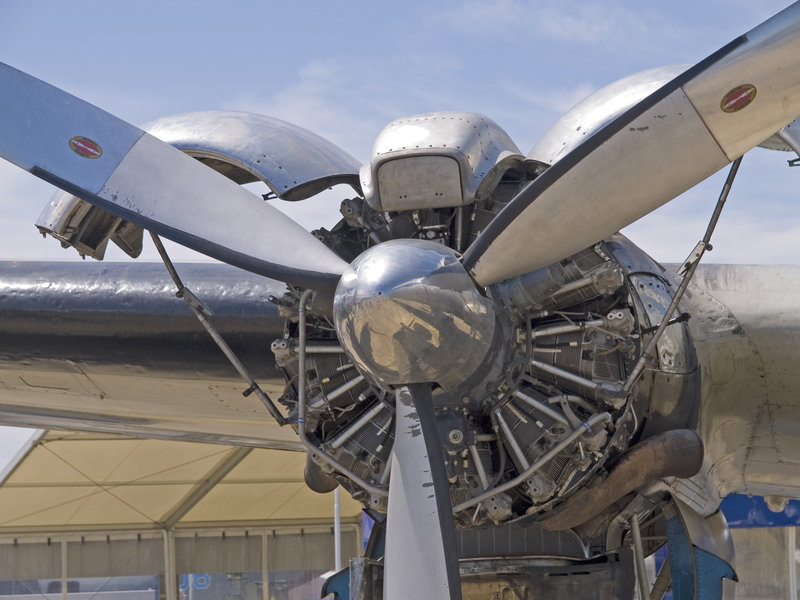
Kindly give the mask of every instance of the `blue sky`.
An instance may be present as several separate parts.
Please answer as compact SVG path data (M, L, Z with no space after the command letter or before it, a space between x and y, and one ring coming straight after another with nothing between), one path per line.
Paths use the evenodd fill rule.
M258 112L291 121L325 136L366 162L374 138L386 122L417 112L458 109L485 113L504 127L525 153L567 108L590 92L621 77L657 65L696 62L787 5L785 0L678 1L653 3L630 0L503 0L384 3L362 1L286 3L244 0L224 5L202 1L79 2L5 0L0 7L0 60L76 94L138 126L163 115L193 110L230 109ZM793 197L800 170L786 167L787 154L758 150L746 158L708 260L719 262L794 262L800 246L800 211ZM50 186L4 162L0 166L0 201L6 233L0 240L0 258L72 259L74 252L62 250L54 240L42 240L32 225L52 193ZM625 231L660 261L681 261L701 236L724 176L719 175ZM339 194L287 207L306 226L331 225L338 217ZM121 253L109 250L108 260L121 259ZM179 259L191 254L174 250Z
M485 113L503 126L526 153L557 118L583 96L623 76L654 66L696 62L789 4L784 0L721 0L654 2L635 0L505 0L421 2L273 2L246 0L231 2L137 0L126 2L85 0L81 2L5 0L0 4L0 60L71 92L137 125L165 115L193 110L226 109L259 112L294 122L334 141L362 161L367 161L373 139L385 124L398 117L434 110L467 110ZM756 150L746 157L718 229L710 262L793 263L800 252L800 204L796 200L800 170L786 167L787 154ZM62 250L54 240L43 240L32 226L54 189L0 160L0 206L5 234L0 237L0 259L73 259L75 252ZM682 261L702 235L724 177L719 174L625 231L660 261ZM308 228L335 223L340 196L330 196L289 206L292 215ZM123 259L121 253L109 249L107 259ZM191 257L190 252L172 251L176 258Z

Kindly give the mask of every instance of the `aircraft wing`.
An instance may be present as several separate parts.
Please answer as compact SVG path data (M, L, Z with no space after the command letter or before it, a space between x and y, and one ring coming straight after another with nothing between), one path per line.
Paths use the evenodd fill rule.
M161 264L0 262L0 421L8 425L119 433L128 435L286 449L302 449L294 430L279 427L256 395L242 396L247 386L181 299L176 298L174 284ZM220 264L191 264L178 266L186 284L213 312L211 319L263 388L275 400L283 388L283 376L276 368L269 344L282 333L283 321L268 295L282 296L285 285Z
M797 299L800 294L800 266L735 265L708 265L697 269L692 294L693 315L689 321L702 371L701 398L698 429L705 443L706 467L721 496L733 493L795 497L800 496L800 436L799 407L800 373L796 367L800 353L800 316L797 311Z
M247 387L183 302L175 297L171 281L161 264L0 262L0 420L9 425L119 433L130 435L274 448L303 449L293 429L279 427L255 396L242 396ZM706 471L721 497L731 493L796 496L800 494L798 419L800 374L795 367L800 346L800 317L794 307L800 291L800 266L705 265L698 268L690 298L692 317L689 321L702 374L698 429L706 445ZM283 320L267 296L282 294L283 284L219 264L180 264L187 285L212 309L214 323L271 397L276 400L284 385L283 376L276 368L268 345L282 334Z

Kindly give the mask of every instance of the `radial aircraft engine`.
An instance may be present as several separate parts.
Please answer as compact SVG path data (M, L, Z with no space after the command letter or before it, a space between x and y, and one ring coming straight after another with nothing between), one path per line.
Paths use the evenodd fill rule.
M800 107L800 5L795 4L694 66L653 69L613 83L574 108L525 156L498 124L483 115L463 112L427 113L393 121L379 134L367 165L308 131L276 119L241 113L205 112L168 117L153 124L147 133L9 66L0 67L0 155L64 190L44 211L38 227L81 252L101 259L109 239L134 256L140 251L144 229L241 268L288 283L285 295L269 298L285 319L284 334L271 343L277 364L286 377L282 396L263 399L277 420L295 428L307 450L306 483L320 493L344 486L377 522L366 556L329 581L328 590L355 598L603 598L658 597L671 587L675 598L720 598L734 574L732 549L718 505L737 466L721 459L728 447L707 435L703 415L715 392L701 377L730 313L690 283L719 213L677 274L658 265L617 231L732 162L729 184L743 154L756 145L797 151ZM350 185L337 226L308 233L269 204L271 196L299 202L337 184ZM670 554L654 583L648 581L644 559L666 543ZM257 181L271 188L263 200L237 184Z

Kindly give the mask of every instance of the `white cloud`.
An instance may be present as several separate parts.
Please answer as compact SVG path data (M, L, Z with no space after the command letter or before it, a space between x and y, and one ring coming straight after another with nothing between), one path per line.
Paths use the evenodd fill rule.
M244 93L232 99L228 108L269 115L286 120L306 128L340 145L354 155L370 151L362 133L364 122L352 108L353 103L359 103L359 97L347 98L348 85L356 79L351 71L352 66L335 59L318 59L308 63L300 70L295 81L285 82L282 87L264 94ZM367 156L356 156L363 160Z
M800 251L800 224L786 223L781 227L774 227L749 217L737 215L721 222L712 239L713 251L706 253L703 259L704 263L757 264L796 264ZM689 222L683 219L654 216L650 216L622 231L657 261L675 263L683 261L702 237L706 226L705 220L698 217Z
M294 80L264 92L241 94L230 101L228 108L265 114L286 120L306 128L334 142L363 162L368 160L374 139L382 128L394 119L420 112L449 109L465 103L464 97L456 91L458 86L453 80L458 78L459 62L446 54L433 56L427 49L410 49L358 57L314 58L298 69Z
M796 264L800 255L800 206L796 201L796 177L800 176L800 169L789 169L784 162L794 155L788 153L756 149L745 156L723 210L712 240L713 250L704 257L704 262L755 264ZM623 232L660 262L680 262L686 258L696 243L702 238L728 171L724 169L691 190L628 227Z
M653 27L658 19L652 11L639 5L633 10L622 3L579 0L470 0L461 4L457 9L443 13L443 18L455 29L462 32L484 36L500 34L529 41L533 38L571 44L620 43L632 34L639 35Z

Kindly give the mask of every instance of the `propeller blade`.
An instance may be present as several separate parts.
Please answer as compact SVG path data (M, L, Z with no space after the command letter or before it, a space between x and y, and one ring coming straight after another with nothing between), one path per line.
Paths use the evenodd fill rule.
M396 402L395 435L392 458L387 518L386 546L384 562L384 599L389 600L408 598L438 600L461 600L461 592L458 560L449 489L443 453L437 434L430 385L416 384L398 389Z
M243 269L301 286L329 290L334 288L346 264L313 236L273 206L177 149L78 98L0 62L0 156L41 178L112 213L185 246Z
M464 265L481 285L488 285L554 263L618 231L695 185L767 138L800 115L800 3L796 3L686 71L626 111L559 160L523 189L478 237L464 255Z

